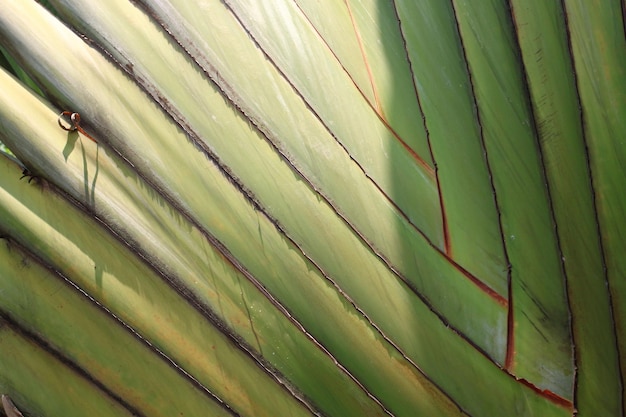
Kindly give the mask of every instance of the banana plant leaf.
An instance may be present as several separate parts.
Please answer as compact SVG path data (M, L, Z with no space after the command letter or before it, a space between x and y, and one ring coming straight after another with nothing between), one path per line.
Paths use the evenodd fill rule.
M0 390L6 415L47 416L320 416L625 417L626 357L626 41L624 1L540 0L106 0L7 1L0 9L0 141L12 152L0 154Z

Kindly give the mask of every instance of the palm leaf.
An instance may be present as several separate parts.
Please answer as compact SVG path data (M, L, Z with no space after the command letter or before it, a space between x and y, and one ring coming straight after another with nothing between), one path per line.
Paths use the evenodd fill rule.
M20 179L21 167L11 159L0 158L1 285L0 389L29 415L58 415L415 416L509 416L624 415L623 305L624 165L624 29L620 2L540 1L303 1L52 1L53 13L33 1L7 5L0 10L0 42L12 72L37 90L36 94L7 72L0 73L0 137L36 178ZM61 111L79 112L81 122L72 133L58 127Z

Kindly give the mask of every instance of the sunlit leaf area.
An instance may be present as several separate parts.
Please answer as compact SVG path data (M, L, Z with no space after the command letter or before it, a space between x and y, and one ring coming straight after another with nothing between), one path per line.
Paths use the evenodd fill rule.
M6 416L416 417L625 417L626 357L626 1L615 0L13 0L0 6L0 392Z

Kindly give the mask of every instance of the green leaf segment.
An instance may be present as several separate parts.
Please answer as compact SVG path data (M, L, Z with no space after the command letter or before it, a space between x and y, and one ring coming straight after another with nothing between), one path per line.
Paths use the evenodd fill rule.
M254 416L596 416L623 417L626 332L624 298L626 215L626 144L626 45L622 6L618 0L599 2L540 0L344 0L207 0L52 0L44 7L32 0L0 7L0 87L0 138L28 170L8 157L0 156L0 389L27 415ZM56 121L63 110L80 113L81 129L68 133Z

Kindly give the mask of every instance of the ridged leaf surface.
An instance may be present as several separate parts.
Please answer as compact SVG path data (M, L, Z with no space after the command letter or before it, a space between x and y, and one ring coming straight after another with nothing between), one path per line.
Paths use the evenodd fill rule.
M0 50L6 70L0 71L0 139L20 160L0 156L0 390L28 415L421 416L624 416L625 330L624 294L625 176L626 44L621 3L543 0L394 0L222 0L53 0L43 5L25 0L0 7ZM59 113L80 113L76 131L62 130L73 122Z

